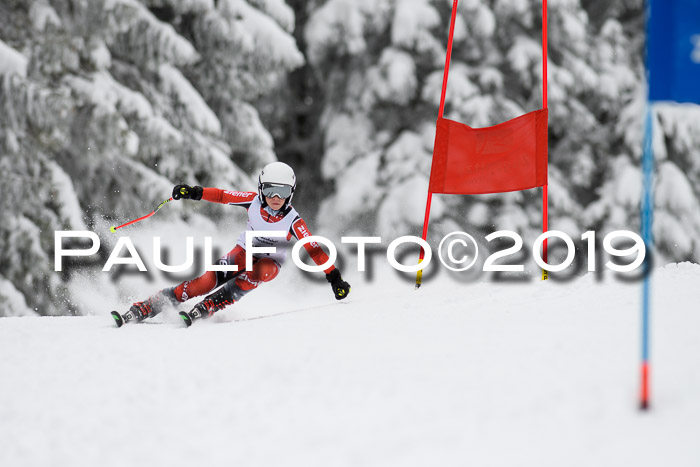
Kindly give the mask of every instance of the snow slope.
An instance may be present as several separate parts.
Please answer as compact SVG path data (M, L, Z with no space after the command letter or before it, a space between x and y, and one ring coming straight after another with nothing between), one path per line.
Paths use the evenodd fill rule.
M291 291L291 299L283 302L279 293L256 292L211 320L184 329L171 311L152 324L129 325L117 330L104 310L94 317L0 318L0 465L7 466L444 466L459 465L482 466L696 466L700 464L700 314L697 307L700 266L686 263L657 269L653 275L652 381L653 410L644 414L637 411L640 285L596 280L590 275L566 284L534 281L526 285L483 282L464 286L448 280L428 283L419 291L387 274L373 285L354 277L352 295L345 301L336 303L326 285L303 287L289 274L276 291L272 282L267 292Z

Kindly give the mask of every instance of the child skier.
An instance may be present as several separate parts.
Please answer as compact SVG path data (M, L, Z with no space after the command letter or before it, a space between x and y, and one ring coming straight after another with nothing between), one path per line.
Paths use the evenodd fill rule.
M258 178L258 192L234 192L213 188L203 188L199 186L176 185L173 190L173 199L203 200L244 207L248 212L247 230L287 231L287 237L254 237L253 246L273 246L277 248L276 253L253 254L252 271L246 271L245 232L241 233L234 249L218 260L219 265L238 265L238 271L207 271L202 276L184 282L174 287L164 289L144 301L134 303L123 316L116 312L111 312L118 326L133 320L139 321L156 316L169 304L175 305L194 297L203 295L219 288L198 303L188 312L181 311L180 315L188 327L196 319L210 317L217 311L240 300L243 296L264 282L268 282L276 277L285 258L284 248L293 238L297 240L311 235L305 222L290 204L296 187L296 179L293 169L285 163L274 162L264 167ZM350 291L350 285L342 279L340 271L332 265L324 271L337 300L345 298ZM315 263L321 265L328 261L328 255L314 242L304 245Z

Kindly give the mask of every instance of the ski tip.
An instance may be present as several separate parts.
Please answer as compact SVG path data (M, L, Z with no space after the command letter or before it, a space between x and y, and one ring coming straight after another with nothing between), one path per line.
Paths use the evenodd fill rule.
M181 311L180 310L179 315L182 319L186 327L190 327L192 324L192 320L188 314L187 312Z
M112 311L111 314L111 315L114 319L116 323L117 327L121 327L124 323L122 318L120 314L116 311Z

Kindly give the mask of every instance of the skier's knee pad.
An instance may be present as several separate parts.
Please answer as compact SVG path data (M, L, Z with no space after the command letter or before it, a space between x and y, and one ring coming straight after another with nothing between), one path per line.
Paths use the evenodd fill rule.
M273 260L269 258L262 258L256 262L253 267L253 271L249 275L252 280L258 282L267 282L272 280L278 275L279 271L279 265Z

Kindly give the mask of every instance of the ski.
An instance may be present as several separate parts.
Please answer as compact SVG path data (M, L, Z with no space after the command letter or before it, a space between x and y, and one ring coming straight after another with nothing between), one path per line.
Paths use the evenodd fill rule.
M116 323L117 327L121 327L124 323L124 321L121 315L116 311L112 311L111 314L111 315L114 319Z
M180 311L179 314L186 326L186 327L190 327L192 324L192 319L187 312L183 311Z
M111 311L111 315L114 319L116 323L117 327L121 327L125 324L131 321L138 321L132 312L128 311L123 315L116 311Z
M310 307L291 310L268 315L256 316L232 320L231 322L237 322L254 320L266 318L270 318L287 314L295 313L317 309L325 308L330 306L339 305L344 305L348 302L339 302L341 303L330 304L326 304ZM182 311L178 312L179 317L181 318L186 327L191 327L195 319L204 318L204 316L195 308L190 312ZM119 328L133 319L126 315L122 316L117 311L112 311L111 314Z

